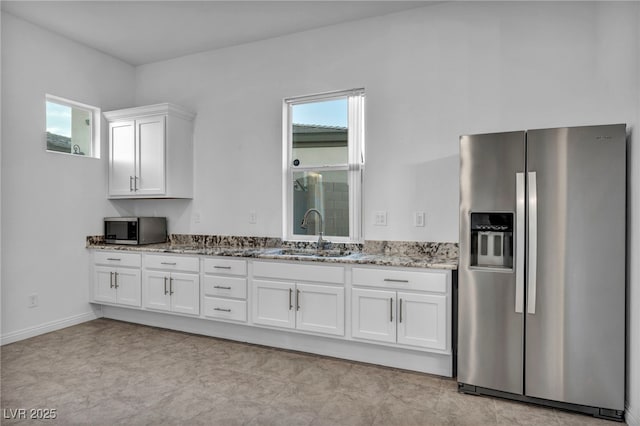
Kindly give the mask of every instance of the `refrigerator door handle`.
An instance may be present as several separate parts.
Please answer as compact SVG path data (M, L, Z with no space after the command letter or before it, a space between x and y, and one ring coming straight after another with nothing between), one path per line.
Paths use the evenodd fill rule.
M528 229L529 233L528 240L528 283L527 306L527 310L529 314L535 314L536 310L536 286L537 256L537 191L536 172L528 172Z
M516 234L515 271L516 277L515 300L515 313L523 313L524 309L524 296L525 274L524 264L525 260L525 178L524 173L516 173Z

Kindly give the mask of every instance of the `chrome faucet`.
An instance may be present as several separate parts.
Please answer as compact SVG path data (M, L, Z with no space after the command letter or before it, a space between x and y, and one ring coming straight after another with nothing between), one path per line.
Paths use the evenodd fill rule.
M326 249L331 243L328 241L323 239L323 234L324 230L323 219L322 215L319 210L313 208L307 210L304 215L301 225L300 225L302 229L307 229L307 220L310 213L314 212L318 215L320 222L320 230L318 234L319 236L317 244L317 249L320 250Z

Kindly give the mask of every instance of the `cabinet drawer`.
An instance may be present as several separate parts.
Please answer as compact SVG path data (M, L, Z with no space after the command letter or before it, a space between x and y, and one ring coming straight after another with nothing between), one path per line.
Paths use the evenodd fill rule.
M233 259L217 258L209 258L204 260L204 272L209 273L233 275L238 275L247 276L247 262L244 260Z
M209 296L232 297L230 298L246 299L247 295L247 278L242 278L212 275L206 274L204 278L204 291L205 295Z
M145 255L145 267L153 269L175 270L195 272L199 272L199 259L195 257L168 256L162 255Z
M310 281L341 284L344 284L344 267L338 266L311 265L305 264L294 264L271 262L261 262L257 261L253 263L253 275L259 277L274 278L301 281Z
M413 290L442 293L446 293L447 289L448 271L411 271L386 269L364 268L354 268L352 271L352 281L353 285Z
M247 308L246 301L232 300L213 297L204 297L204 315L208 317L232 320L246 322L247 318Z
M94 254L94 263L98 264L128 267L141 267L141 255L137 253L109 252L96 251Z

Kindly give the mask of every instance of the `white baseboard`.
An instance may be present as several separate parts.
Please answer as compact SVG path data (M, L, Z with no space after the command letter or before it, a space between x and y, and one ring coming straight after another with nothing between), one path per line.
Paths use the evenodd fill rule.
M75 325L102 317L102 310L94 308L92 311L57 320L5 334L0 337L0 346L29 338Z

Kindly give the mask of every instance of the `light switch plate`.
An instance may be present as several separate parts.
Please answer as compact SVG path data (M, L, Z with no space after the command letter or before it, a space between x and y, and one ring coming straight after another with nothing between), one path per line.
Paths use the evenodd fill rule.
M387 212L385 211L378 211L374 212L374 225L377 226L386 226L387 224Z
M417 227L424 227L425 225L425 212L423 211L415 211L414 214L414 226Z
M256 224L257 222L257 213L255 210L251 210L249 213L249 223L252 224Z

